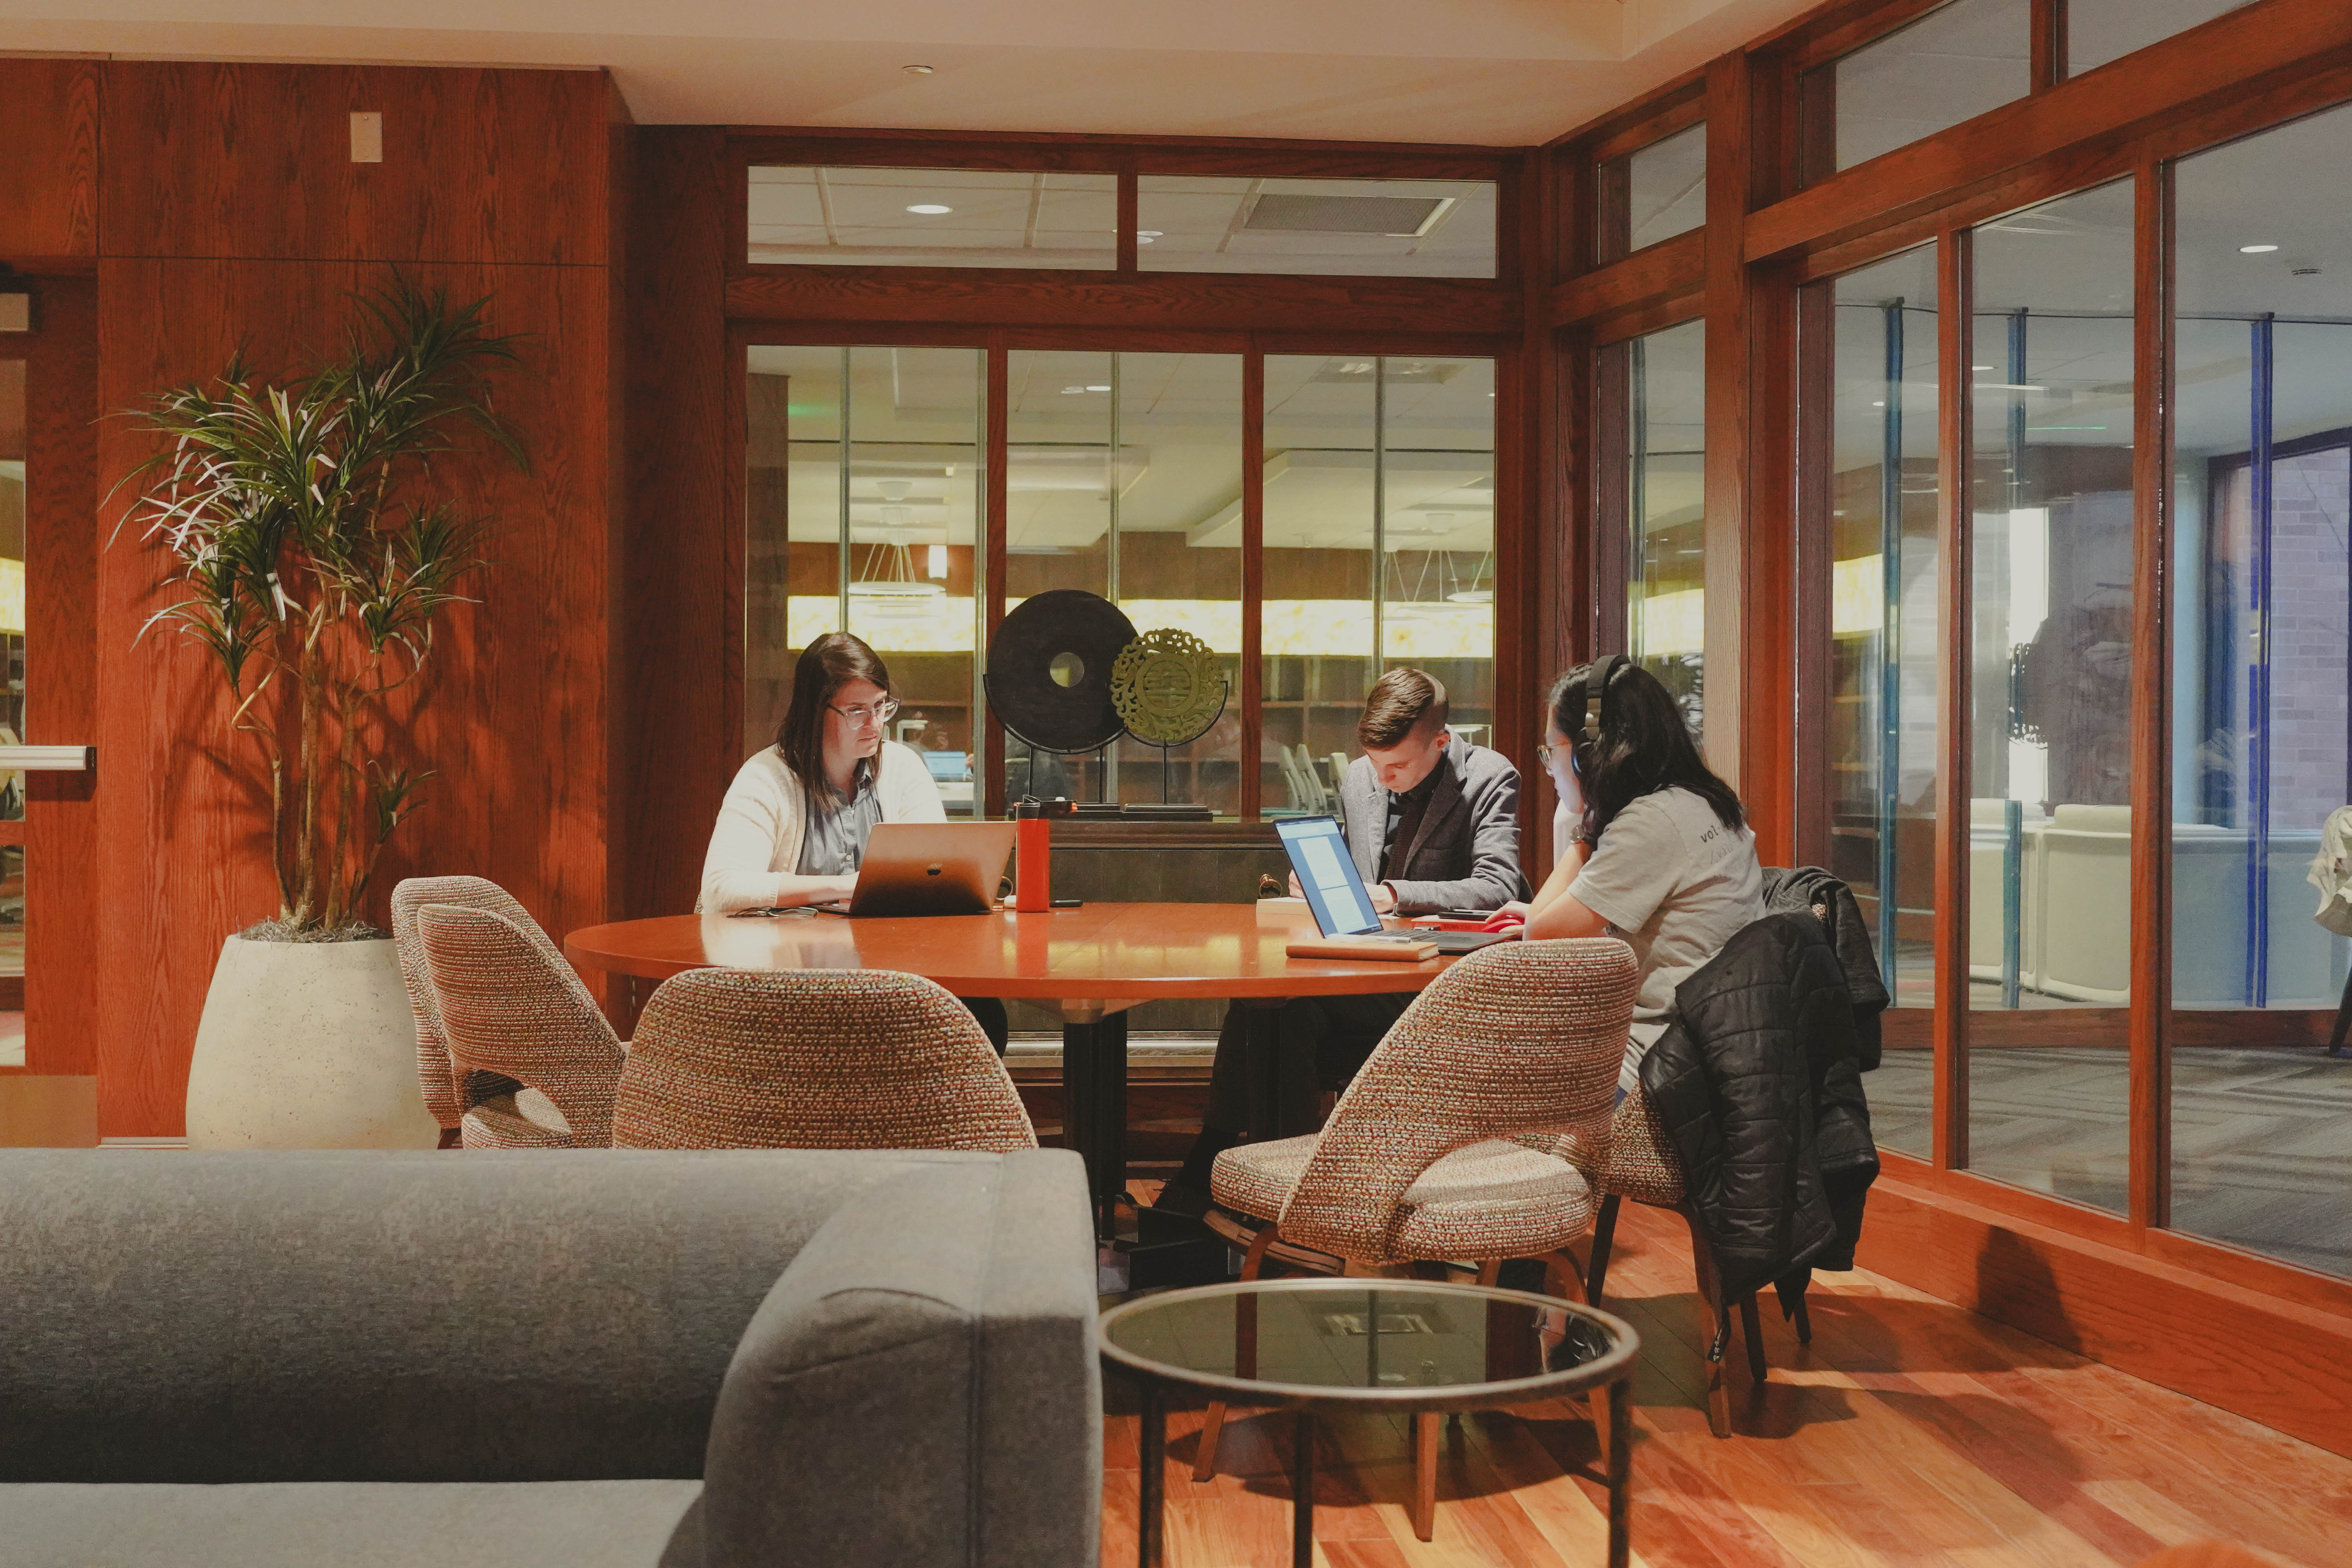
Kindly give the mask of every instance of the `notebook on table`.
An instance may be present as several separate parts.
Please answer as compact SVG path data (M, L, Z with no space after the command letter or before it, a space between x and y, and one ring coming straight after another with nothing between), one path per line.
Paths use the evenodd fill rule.
M1459 955L1515 937L1512 932L1475 932L1426 929L1385 930L1350 855L1339 820L1327 816L1285 819L1277 823L1277 831L1297 880L1322 935L1434 946L1440 954Z

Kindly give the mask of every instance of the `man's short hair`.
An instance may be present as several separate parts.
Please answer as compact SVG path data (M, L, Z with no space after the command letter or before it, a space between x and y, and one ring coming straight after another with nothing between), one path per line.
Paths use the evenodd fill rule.
M1358 742L1367 750L1391 750L1418 733L1425 734L1444 725L1449 710L1446 692L1442 683L1420 669L1402 666L1386 673L1376 682L1366 702L1357 728Z

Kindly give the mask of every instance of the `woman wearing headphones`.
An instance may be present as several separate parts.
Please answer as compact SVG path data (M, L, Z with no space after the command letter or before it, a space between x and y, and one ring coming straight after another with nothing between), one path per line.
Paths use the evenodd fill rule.
M1738 794L1706 766L1674 698L1656 678L1618 655L1572 670L1554 683L1548 703L1546 744L1538 752L1559 798L1554 841L1560 847L1553 872L1529 902L1505 905L1493 924L1521 919L1529 940L1613 935L1630 943L1641 977L1620 1089L1635 1086L1640 1058L1671 1024L1679 983L1713 958L1739 930L1766 914L1760 868Z

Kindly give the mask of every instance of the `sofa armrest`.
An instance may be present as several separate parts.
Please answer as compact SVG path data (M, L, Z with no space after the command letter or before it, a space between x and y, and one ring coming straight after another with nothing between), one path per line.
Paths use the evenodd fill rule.
M1101 1475L1100 1383L1095 1340L1094 1240L1082 1164L1073 1153L1056 1151L1008 1154L1000 1164L920 1170L866 1192L833 1215L772 1288L738 1347L719 1397L706 1459L703 1523L709 1568L780 1562L888 1563L896 1568L1093 1568L1097 1563Z

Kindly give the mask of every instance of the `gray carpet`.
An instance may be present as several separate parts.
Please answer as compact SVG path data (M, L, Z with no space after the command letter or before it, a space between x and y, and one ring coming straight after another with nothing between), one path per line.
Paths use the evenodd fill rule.
M2247 1050L2178 1047L2174 1053L2174 1227L2332 1274L2352 1275L2352 1060L2327 1059L2313 1048ZM1971 1054L1971 1169L1982 1174L2117 1214L2126 1209L2128 1068L2125 1052L2114 1050L2004 1048ZM1933 1064L1926 1051L1889 1051L1881 1068L1864 1079L1880 1144L1925 1159L1929 1154Z

